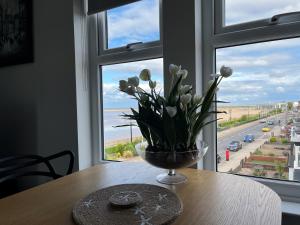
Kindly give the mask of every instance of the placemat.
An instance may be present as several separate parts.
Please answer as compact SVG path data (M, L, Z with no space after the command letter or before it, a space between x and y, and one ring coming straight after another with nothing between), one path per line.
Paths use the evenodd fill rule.
M78 202L73 209L73 217L75 222L79 225L168 225L173 223L178 216L182 213L183 207L181 202L175 193L165 188L159 186L146 184L124 184L122 185L117 185L102 189L92 193ZM127 207L120 206L120 207L110 203L111 197L117 196L117 197L121 196L127 201L127 195L122 193L133 192L138 193L139 197L141 197L141 201L137 201L135 205Z

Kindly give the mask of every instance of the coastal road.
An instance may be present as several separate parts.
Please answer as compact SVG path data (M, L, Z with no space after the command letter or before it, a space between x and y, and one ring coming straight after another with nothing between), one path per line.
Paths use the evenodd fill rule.
M266 133L263 133L262 130L263 127L269 127L272 131L272 127L279 126L278 120L282 121L281 122L281 126L283 125L284 117L282 114L278 116L274 118L271 118L275 121L274 125L269 125L266 123L255 123L251 126L243 129L239 129L235 131L234 130L226 135L220 138L218 138L217 145L217 151L219 155L220 155L222 160L225 160L225 152L228 145L231 141L241 141L243 145L243 147L252 143L244 143L243 141L244 137L248 134L251 134L255 136L255 139L259 139L263 138ZM235 154L233 153L232 153L230 154Z

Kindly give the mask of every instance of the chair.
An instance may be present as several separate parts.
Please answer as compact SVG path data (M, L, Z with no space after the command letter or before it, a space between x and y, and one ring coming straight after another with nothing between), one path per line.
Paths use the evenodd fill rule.
M49 177L53 179L56 179L72 173L74 164L74 155L71 151L67 150L48 156L49 157L44 157L36 155L25 155L5 157L0 159L0 186L3 184L13 180L15 180L21 177L34 176L40 176ZM57 173L50 161L60 158L65 156L69 156L69 163L66 174L61 174ZM41 171L36 167L41 164L45 165L47 169L46 171Z

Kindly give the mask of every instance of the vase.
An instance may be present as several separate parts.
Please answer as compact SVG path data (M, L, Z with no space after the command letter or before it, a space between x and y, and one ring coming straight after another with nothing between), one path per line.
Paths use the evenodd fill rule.
M187 177L184 175L176 172L176 169L187 167L191 166L197 163L204 156L208 149L208 147L205 143L201 141L197 146L197 150L193 150L173 151L169 150L162 151L161 148L157 148L154 146L147 146L147 143L140 143L136 145L136 149L138 154L146 161L150 164L154 166L168 170L168 173L159 174L155 179L160 183L171 185L174 184L179 184L187 181Z

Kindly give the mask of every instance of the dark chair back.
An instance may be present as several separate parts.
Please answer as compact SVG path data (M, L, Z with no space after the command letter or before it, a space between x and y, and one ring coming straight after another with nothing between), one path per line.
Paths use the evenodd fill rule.
M2 158L0 160L0 186L17 179L21 177L34 176L40 176L49 177L53 179L56 179L69 174L72 173L74 164L74 155L71 151L67 150L53 155L47 156L49 157L44 157L36 155L29 155L13 156ZM69 161L67 170L66 174L59 174L55 169L51 163L52 160L60 158L65 156L69 156ZM45 171L41 171L36 167L41 164L45 165L47 169ZM2 196L3 198L3 193Z

